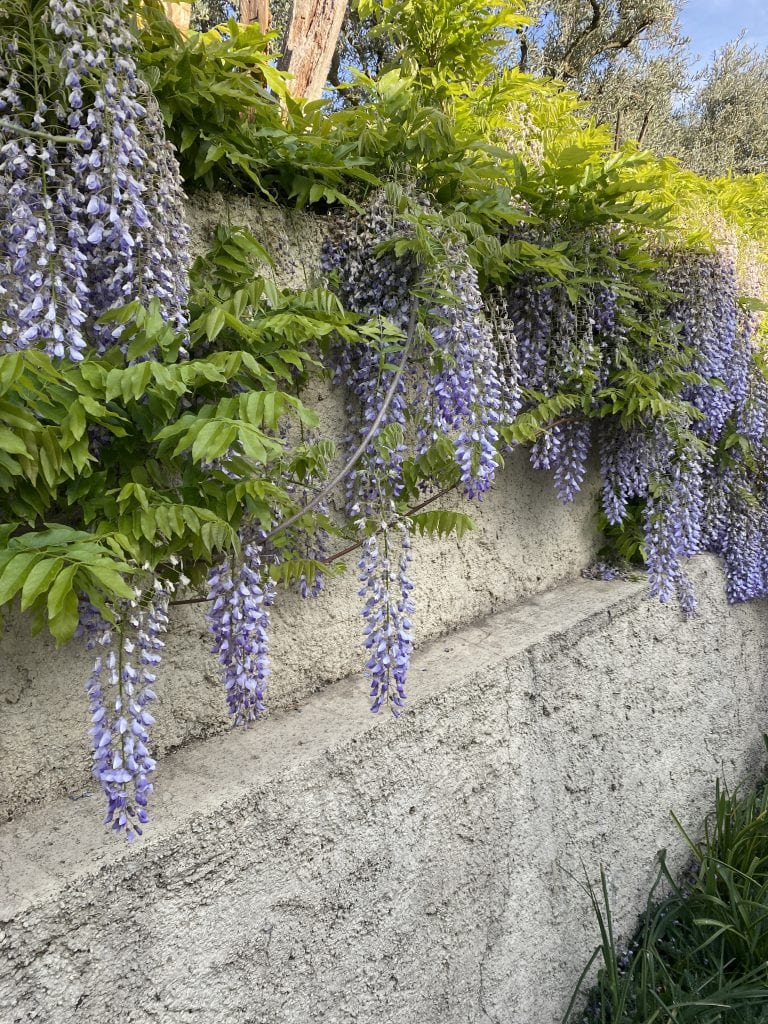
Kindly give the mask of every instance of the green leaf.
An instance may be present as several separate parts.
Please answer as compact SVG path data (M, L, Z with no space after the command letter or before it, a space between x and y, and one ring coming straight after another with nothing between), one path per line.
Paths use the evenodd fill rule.
M260 431L248 424L242 423L240 427L238 435L246 455L258 462L266 463L268 459L267 449L264 442L266 439L265 435Z
M117 570L107 565L85 565L86 574L102 587L111 598L116 597L130 599L134 597L134 591Z
M0 395L9 390L12 384L19 379L24 369L24 355L20 352L0 355Z
M79 606L77 594L71 589L64 597L60 610L55 616L49 617L49 630L60 646L66 643L73 638L79 623Z
M0 448L10 454L26 455L28 451L27 447L23 441L6 428L0 426Z
M0 606L6 604L11 601L17 592L21 588L31 569L40 556L36 553L20 552L13 555L0 572Z
M415 513L409 516L412 527L420 533L443 538L454 533L459 540L464 534L474 528L473 520L467 514L456 511L443 509Z
M205 323L205 331L210 341L215 339L221 331L225 324L226 317L225 310L218 306L211 309L206 318Z
M204 424L197 434L192 446L192 455L193 461L197 462L202 460L211 461L218 458L231 447L237 436L237 426L228 421L214 420Z
M58 573L55 580L48 593L47 605L49 617L53 618L66 612L69 597L72 593L74 581L79 567L75 565L70 565ZM78 603L75 595L75 605Z
M84 409L82 404L78 399L71 407L68 415L63 424L68 427L75 439L79 440L85 432L86 428L86 418Z
M25 611L43 592L47 590L64 565L63 559L59 557L45 557L36 562L27 575L22 588L21 597L21 610Z

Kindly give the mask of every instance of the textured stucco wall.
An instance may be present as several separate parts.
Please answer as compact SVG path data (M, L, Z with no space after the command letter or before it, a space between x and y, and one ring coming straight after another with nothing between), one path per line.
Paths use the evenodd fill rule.
M557 502L549 475L532 470L522 452L510 458L492 495L477 505L447 496L440 505L465 509L476 519L477 529L458 542L415 538L413 572L417 610L413 623L417 643L432 639L525 596L575 576L592 558L598 542L595 526L596 474L592 473L579 499L566 509ZM77 642L58 652L48 638L31 640L26 622L14 620L0 637L0 821L9 819L23 807L57 795L82 793L90 787L85 687L90 660ZM343 578L330 581L326 593L316 601L302 601L294 594L281 592L275 608L270 636L273 668L269 699L271 708L288 708L325 684L362 669L359 600L354 555ZM159 757L187 742L225 731L228 727L225 704L201 607L176 609L161 676L153 743ZM190 206L195 250L203 252L218 223L247 224L278 260L276 271L279 280L300 286L311 283L323 232L323 218L290 213L266 204L214 196ZM337 390L313 396L329 436L338 437L343 433L343 399Z
M205 193L202 197L190 199L187 206L191 248L193 256L204 256L208 249L220 224L247 228L267 250L274 264L272 271L275 281L282 286L301 289L317 284L322 243L327 229L328 217L301 212L242 196ZM263 273L270 274L266 267Z
M555 1024L597 932L579 883L583 861L594 878L602 861L609 866L619 930L626 928L646 897L656 849L667 846L673 866L681 866L686 854L668 814L673 808L694 832L709 804L718 773L732 781L756 771L766 724L767 603L730 608L724 601L720 568L707 556L693 567L702 611L692 623L644 598L642 584L571 582L425 646L414 660L411 707L400 723L367 715L360 681L333 683L294 710L279 711L255 729L188 745L166 759L160 770L153 824L143 844L127 850L100 831L97 801L60 799L0 827L0 1021L93 1024L186 1021L203 1024Z

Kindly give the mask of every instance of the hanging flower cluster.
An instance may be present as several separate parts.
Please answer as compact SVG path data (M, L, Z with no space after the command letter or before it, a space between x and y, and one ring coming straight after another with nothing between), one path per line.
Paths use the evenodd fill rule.
M128 22L131 6L112 0L49 0L29 17L18 17L18 35L1 41L0 59L0 353L39 348L55 357L77 361L118 344L123 327L98 322L105 312L137 300L145 306L153 302L163 319L182 332L186 329L189 250L183 207L184 198L174 151L165 138L160 110L146 85L138 78ZM154 721L149 708L167 620L168 584L157 584L148 603L141 595L114 608L115 623L103 621L89 605L82 604L81 629L99 652L87 685L92 721L93 772L108 800L107 823L131 840L142 833L155 763L149 750L149 731Z
M208 614L209 627L215 639L214 650L222 667L228 708L234 725L245 725L260 718L266 709L265 698L269 672L268 641L269 609L274 599L274 583L262 574L262 538L243 544L242 558L238 567L229 559L210 572L208 579L208 596L211 603Z
M405 332L409 326L413 289L434 298L421 300L421 331L401 374L376 436L372 438L348 486L349 511L363 523L372 519L386 539L384 551L375 536L365 536L359 564L368 673L375 712L388 700L396 714L402 710L410 651L411 582L406 571L410 557L407 526L396 504L402 492L406 436L413 435L416 457L425 455L438 441L450 441L462 491L469 497L479 498L491 488L498 465L499 424L518 408L515 341L508 319L487 317L476 274L459 243L435 239L444 256L437 271L421 268L411 250L398 255L390 242L411 234L407 220L399 219L382 196L377 196L364 214L341 219L323 247L323 268L336 279L339 296L347 307L368 317L385 317ZM349 447L355 447L369 432L395 379L398 351L372 345L339 347L334 354L334 381L347 389L350 421L359 423L359 430L346 439Z
M571 501L581 486L594 437L602 481L602 508L609 525L622 524L634 499L642 500L646 559L651 594L666 602L675 595L685 615L695 611L695 596L684 569L685 559L701 551L714 551L726 560L728 598L741 601L768 592L764 549L768 539L765 496L761 490L765 472L766 379L755 353L756 316L740 305L734 252L728 247L711 254L681 253L668 257L663 282L673 297L657 317L667 334L664 345L634 343L629 352L615 285L602 284L592 289L588 302L574 308L563 286L532 275L518 280L508 293L509 313L518 342L521 385L529 408L577 382L583 387L585 369L592 385L591 408L600 413L594 426L582 412L570 411L549 422L531 447L531 461L535 468L553 470L556 493L564 501ZM626 420L601 410L602 389L611 388L613 370L634 366L639 372L654 373L671 351L689 383L682 388L679 409L691 412L662 416L651 409ZM739 436L750 441L748 450L735 442Z
M52 355L80 360L89 344L99 352L116 343L122 327L97 322L106 311L139 299L145 305L155 298L162 316L182 331L186 322L188 244L182 206L183 196L174 152L164 137L161 114L147 87L138 79L124 4L103 0L49 0L38 30L49 39L56 62L51 71L41 42L23 36L3 42L0 70L0 116L3 124L0 162L0 352L41 346Z
M381 544L375 533L363 540L361 557L358 563L360 588L359 595L363 600L364 646L368 659L365 666L370 685L373 713L388 703L396 718L402 713L406 697L405 686L412 648L410 616L415 608L411 596L413 584L408 575L408 564L411 560L410 541L407 525L402 519L393 523L382 523ZM389 556L390 547L399 554L396 572Z
M520 275L508 289L507 311L518 346L519 374L518 386L529 395L529 401L521 403L523 408L557 393L567 381L579 378L588 367L593 375L595 390L602 384L620 335L616 321L617 295L609 283L594 287L586 303L574 307L565 287L539 273ZM553 471L556 494L564 503L572 502L584 480L592 438L591 426L587 416L573 413L551 424L531 446L530 459L535 469ZM541 245L549 240L534 237Z
M84 604L81 610L81 630L85 635L87 648L98 651L91 674L86 684L91 716L90 736L93 755L93 774L107 798L106 822L117 832L123 832L129 842L142 834L142 826L148 822L148 800L153 788L150 779L156 765L150 751L150 729L156 722L149 709L156 696L154 686L168 620L169 585L156 582L148 599L138 590L134 601L124 601L114 609L115 622L106 622L92 606Z

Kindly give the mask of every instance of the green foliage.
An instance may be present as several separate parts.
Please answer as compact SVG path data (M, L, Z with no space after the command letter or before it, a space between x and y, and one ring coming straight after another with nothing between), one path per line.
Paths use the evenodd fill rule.
M423 75L433 86L453 80L482 82L506 43L505 33L512 32L528 24L523 3L486 3L473 0L434 0L427 4L414 0L357 0L355 6L360 18L373 21L396 49L398 60L406 76Z
M318 365L316 341L335 331L339 338L356 339L351 317L323 290L289 292L258 276L253 261L265 259L260 246L242 230L221 230L212 253L194 268L190 358L179 358L181 342L153 308L124 307L109 317L125 327L126 354L116 348L78 363L57 360L37 351L0 355L0 508L5 526L0 539L0 607L19 595L22 608L31 608L60 641L69 638L76 625L77 594L83 593L100 608L111 598L129 595L128 587L151 571L200 582L209 563L237 547L237 529L244 516L267 525L298 508L287 484L324 476L334 455L333 444L302 440L304 429L317 427L317 417L295 392ZM280 577L288 580L308 573L303 562L293 568L289 539L284 537Z
M601 945L594 956L603 961L585 1012L565 1016L574 1024L659 1024L669 1020L685 1024L764 1024L768 1000L768 787L744 797L730 793L718 783L713 812L705 819L703 839L694 840L678 825L692 852L693 864L681 883L674 879L667 866L664 851L660 852L660 868L639 928L630 947L630 955L620 952L612 918L605 873L601 871L601 891L588 890L601 933Z
M53 526L11 538L6 547L0 550L0 606L8 604L18 595L21 611L29 610L33 617L33 629L38 630L47 617L51 633L61 642L68 640L78 625L78 594L85 593L107 618L111 619L110 602L117 598L132 598L133 590L127 581L137 572L122 544L125 539L118 533L101 537L65 526Z
M645 561L645 542L643 522L644 503L638 500L631 500L628 505L627 513L621 523L615 524L610 523L602 510L598 511L598 526L606 542L599 552L599 556L611 564L643 565Z
M408 517L412 528L422 535L427 535L441 539L453 534L459 539L468 531L474 528L472 520L467 514L451 510L440 509L414 513Z
M684 398L686 388L699 380L690 370L693 359L665 318L669 297L656 276L677 246L706 248L723 239L723 226L740 241L768 252L768 184L761 178L706 181L628 143L616 151L613 131L587 120L575 94L508 65L509 41L528 24L521 5L438 0L359 0L356 13L391 59L376 79L357 72L334 106L295 103L287 94L284 80L272 78L265 89L265 39L255 30L230 25L225 34L171 38L159 15L144 39L155 86L175 138L188 142L190 155L210 137L218 168L200 175L184 156L186 182L213 184L229 175L234 184L295 202L358 202L376 182L383 181L404 226L404 236L392 242L398 254L411 253L423 267L440 268L451 260L435 239L459 239L478 270L482 287L506 288L523 274L541 282L542 287L561 286L575 311L589 307L590 290L608 279L621 297L623 339L608 381L596 387L596 366L590 362L563 380L553 394L526 393L524 412L502 430L504 442L527 445L567 416L618 417L624 427L661 418L670 423L692 422L699 414ZM577 45L566 48L568 61L594 58L584 48L607 44L646 21L644 5L608 11L597 36L584 37L584 13L565 4L557 8ZM406 461L404 501L417 502L421 480L438 478L448 487L457 479L449 453L438 444L419 460ZM195 317L194 330L229 331L239 297L221 295L222 307ZM611 530L609 540L633 561L641 555L632 521L625 537ZM429 206L408 198L420 194L430 197ZM666 26L675 11L664 12Z
M302 206L308 203L349 202L348 193L359 182L376 182L351 142L335 137L332 123L320 116L321 103L301 105L289 96L286 75L276 69L266 47L273 35L264 35L256 25L244 26L232 21L222 28L184 36L168 21L158 0L146 3L139 61L161 107L169 137L176 147L183 177L188 189L226 185L242 189L254 189L268 198L283 198Z
M383 367L398 358L403 336L393 325L380 319L367 323L344 310L336 297L326 289L281 290L270 277L271 257L246 230L219 227L211 251L192 266L189 338L174 334L153 303L146 309L133 302L103 318L122 330L120 347L76 364L33 351L0 355L0 542L0 609L16 604L33 614L35 629L47 625L60 643L70 639L77 625L78 600L83 595L110 620L110 603L148 587L153 576L200 585L211 563L238 549L238 529L244 520L269 528L304 507L296 495L324 480L337 453L333 441L318 435L319 417L299 396L305 384L324 372L322 359L329 343L379 345ZM319 528L347 540L360 537L356 527L313 510L272 540L278 555L268 571L284 585L344 568L306 556L306 534ZM425 486L448 489L458 481L452 446L439 443L409 467L408 482L399 504L403 516L422 498ZM431 536L462 535L472 524L466 514L441 510L413 511L412 528ZM402 444L402 429L396 426L381 432L376 442L382 450Z
M404 230L391 244L420 264L425 295L433 298L456 246L470 254L483 288L507 288L522 274L562 293L578 316L593 288L608 279L621 298L623 341L607 380L598 387L594 357L562 379L555 393L526 393L524 413L502 429L502 443L529 444L567 416L618 417L625 426L658 418L688 424L698 415L685 400L685 387L699 380L663 312L669 299L656 277L674 245L712 246L724 225L764 253L768 250L768 183L762 178L708 182L628 145L615 152L611 132L586 120L574 94L505 66L501 58L511 34L526 24L520 6L448 0L361 2L358 8L395 55L391 68L376 79L360 74L333 104L296 102L266 49L270 36L236 24L184 37L168 22L158 0L142 5L138 59L161 107L188 189L227 187L298 205L356 204L383 181ZM232 548L243 516L267 525L298 510L291 486L323 479L335 454L327 439L305 440L319 420L299 397L312 376L322 375L329 344L375 343L384 367L396 363L403 337L383 319L366 324L344 310L329 289L284 290L275 285L268 254L247 231L220 228L209 256L193 267L189 338L175 335L156 307L126 306L109 314L125 347L74 365L29 352L0 356L0 511L9 526L1 536L0 588L13 586L12 566L33 572L41 590L33 599L12 591L63 639L70 631L72 594L85 593L98 605L109 597L104 575L109 560L120 578L140 586L145 570L184 576L199 584L209 563ZM470 522L458 513L416 510L427 488L440 492L456 486L459 474L450 444L444 437L419 457L406 458L399 510L422 533L460 535ZM296 540L300 529L275 539L283 560L273 570L284 582L320 571ZM63 526L99 541L73 541L79 558L69 559L59 537L31 560L14 546ZM641 556L633 521L611 538L625 558ZM349 540L348 524L324 522L324 528ZM53 585L59 598L52 608L45 603ZM312 513L298 527L321 521Z

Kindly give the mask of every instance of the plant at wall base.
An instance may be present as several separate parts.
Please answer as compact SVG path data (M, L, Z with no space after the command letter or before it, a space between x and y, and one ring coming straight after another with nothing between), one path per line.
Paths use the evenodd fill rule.
M648 1024L669 1019L688 1024L760 1024L765 1020L768 982L765 917L765 901L768 882L768 794L765 787L747 796L731 794L718 783L714 810L705 821L703 840L696 842L678 825L691 850L693 863L680 882L671 874L662 850L659 871L637 930L625 949L620 945L613 921L605 872L601 871L601 891L587 887L601 935L601 943L583 973L563 1024ZM596 985L588 992L585 1010L574 1010L590 965L596 960L601 961Z

